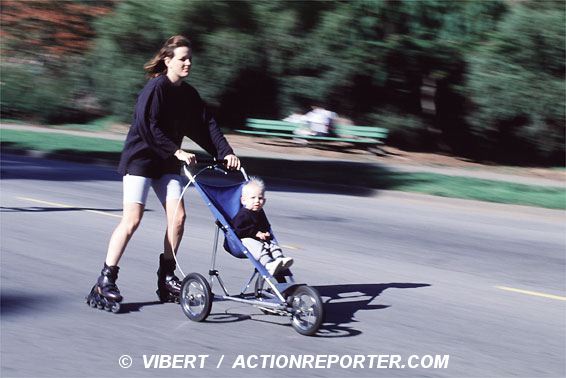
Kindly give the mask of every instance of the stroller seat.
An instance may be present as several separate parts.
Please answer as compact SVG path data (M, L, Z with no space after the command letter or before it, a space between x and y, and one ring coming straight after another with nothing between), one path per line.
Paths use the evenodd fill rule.
M241 198L242 188L245 182L225 186L210 184L201 182L199 185L210 201L209 206L213 206L222 216L226 222L221 222L229 225L232 229L231 219L235 217L241 207ZM246 258L245 254L241 250L241 246L230 238L224 233L225 238L223 246L226 251L236 258Z

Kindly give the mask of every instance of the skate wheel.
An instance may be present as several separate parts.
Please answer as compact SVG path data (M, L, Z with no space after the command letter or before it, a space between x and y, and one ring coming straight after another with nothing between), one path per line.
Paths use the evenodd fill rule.
M120 305L121 304L117 302L113 304L110 310L113 313L117 313L119 312L121 307Z
M179 296L175 296L175 295L171 293L167 293L163 294L158 290L157 289L156 293L161 303L180 303Z
M94 308L96 307L96 298L95 287L97 286L93 286L90 292L85 298L85 302L89 307Z

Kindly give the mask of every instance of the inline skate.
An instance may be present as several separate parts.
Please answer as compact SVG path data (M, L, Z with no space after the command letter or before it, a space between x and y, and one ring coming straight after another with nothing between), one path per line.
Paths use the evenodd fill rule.
M119 312L120 308L120 303L123 298L116 284L119 268L118 266L109 266L105 263L97 282L92 288L85 301L90 307L108 311L115 313Z
M156 292L161 302L170 302L179 303L179 299L181 287L181 283L178 277L174 273L176 266L175 260L169 260L165 259L164 254L161 254L159 261L159 268L157 272L158 278L157 284L158 288Z

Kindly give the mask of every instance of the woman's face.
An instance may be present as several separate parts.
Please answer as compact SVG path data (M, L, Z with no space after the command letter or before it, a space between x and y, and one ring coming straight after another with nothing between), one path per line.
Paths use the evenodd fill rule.
M192 51L187 47L181 46L174 49L174 56L170 58L165 58L164 61L167 67L167 75L172 82L176 82L183 78L187 77L190 71L192 56Z

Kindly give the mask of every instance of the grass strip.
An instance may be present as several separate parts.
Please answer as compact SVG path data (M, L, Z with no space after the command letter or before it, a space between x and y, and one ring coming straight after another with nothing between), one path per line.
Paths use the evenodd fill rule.
M268 177L272 176L328 184L354 185L368 188L414 192L446 197L469 199L499 203L524 205L556 209L566 209L566 191L564 187L551 187L520 184L509 182L419 172L415 173L398 172L368 164L338 161L307 161L249 157L243 159L247 170L257 175ZM10 130L0 130L0 140L2 147L21 150L36 150L76 157L79 162L81 157L97 157L117 160L123 147L123 142L107 139L76 136L57 133L50 133Z
M49 152L56 152L60 153L68 151L73 151L87 153L120 153L123 147L123 141L119 141L100 138L96 138L77 136L60 133L23 131L8 129L2 129L0 132L0 141L3 147L9 147L14 149L31 150L35 150Z
M548 208L553 209L566 209L566 188L530 185L508 182L456 176L449 176L423 172L406 174L402 173L395 173L389 179L397 190L448 197L477 200L496 203L515 204Z

